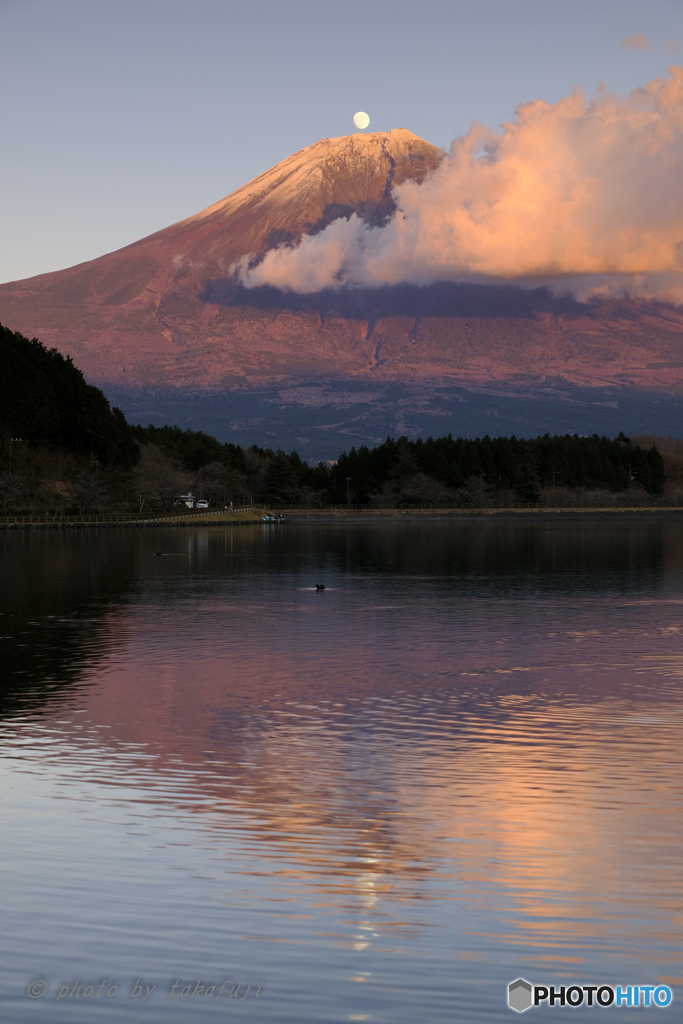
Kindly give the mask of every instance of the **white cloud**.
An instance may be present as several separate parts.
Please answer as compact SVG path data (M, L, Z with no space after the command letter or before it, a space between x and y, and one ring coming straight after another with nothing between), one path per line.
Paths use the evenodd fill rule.
M379 286L404 282L424 284L442 280L511 283L532 287L543 284L584 297L592 295L624 293L683 301L683 68L671 67L666 78L656 79L624 99L602 89L591 103L577 90L553 105L537 100L520 106L514 120L496 133L476 124L466 136L456 139L437 171L423 183L405 182L394 190L397 212L383 228L370 227L358 217L336 220L318 235L305 237L297 247L272 249L258 265L249 269L249 256L237 266L247 288L266 284L307 294L328 287Z

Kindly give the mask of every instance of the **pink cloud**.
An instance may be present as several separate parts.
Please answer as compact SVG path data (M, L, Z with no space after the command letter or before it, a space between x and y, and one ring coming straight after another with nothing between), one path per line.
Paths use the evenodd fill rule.
M317 235L305 237L297 247L274 249L251 270L247 256L238 267L245 286L270 285L306 294L327 287L379 286L404 282L423 284L444 280L512 283L532 287L542 284L583 297L625 293L683 303L683 68L670 67L667 77L655 80L624 98L602 90L588 103L579 89L552 105L538 100L519 106L514 120L495 132L475 124L466 136L456 139L438 169L422 184L407 181L393 190L398 211L384 227L371 227L356 216L335 221Z
M644 34L639 34L637 35L630 36L623 40L621 47L636 50L649 49L647 38Z

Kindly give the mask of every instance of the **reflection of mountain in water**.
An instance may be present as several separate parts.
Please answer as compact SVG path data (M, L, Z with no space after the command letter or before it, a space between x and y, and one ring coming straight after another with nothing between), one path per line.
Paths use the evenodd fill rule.
M633 587L633 566L638 566L640 585L656 586L665 568L681 561L676 532L636 525L547 524L543 526L469 521L453 526L430 523L339 527L331 524L310 530L289 529L267 533L257 530L158 532L117 531L85 532L38 531L7 534L3 537L2 639L3 679L1 695L3 713L34 709L64 698L76 684L89 681L93 671L120 639L111 620L113 612L128 613L141 599L164 603L183 598L223 594L227 577L237 586L264 577L277 587L280 576L293 573L304 580L372 573L378 598L393 592L395 576L422 577L427 591L436 584L441 592L515 594L522 591L563 593L592 592L618 593ZM178 557L157 560L153 555L162 535L164 546Z
M179 814L218 843L225 838L269 860L269 874L310 887L358 922L354 948L363 949L387 924L384 896L403 902L440 896L425 883L438 876L445 855L482 896L491 874L531 907L545 884L570 902L587 877L604 893L619 885L615 862L630 872L640 848L626 849L621 829L633 834L635 818L601 813L616 758L631 787L643 784L642 768L671 764L673 690L653 659L645 688L632 651L678 658L679 635L658 631L662 594L683 565L678 526L609 523L589 526L470 523L306 527L18 534L5 538L6 578L17 590L10 632L29 646L14 653L4 711L53 716L62 742L50 750L74 771L121 785L159 814ZM67 695L77 693L83 714L68 722ZM530 925L541 944L550 926L541 916ZM660 898L654 876L643 883L652 906ZM640 728L642 708L658 723L653 731ZM329 586L323 594L312 590L318 580Z

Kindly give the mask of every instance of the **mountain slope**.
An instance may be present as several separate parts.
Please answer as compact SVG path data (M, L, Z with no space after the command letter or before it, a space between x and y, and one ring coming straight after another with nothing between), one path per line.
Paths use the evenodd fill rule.
M242 255L259 252L321 229L337 217L357 213L371 223L381 223L393 210L391 187L408 179L420 181L440 162L442 152L402 128L396 131L326 139L300 151L204 211L111 254L69 269L0 286L0 319L16 329L39 335L45 342L73 355L88 375L99 381L132 380L139 384L159 384L160 380L202 387L216 380L214 368L205 366L204 345L217 331L236 341L238 352L225 351L226 361L219 378L244 375L239 360L243 316L224 323L220 303L204 301L208 283L229 278L231 265Z
M444 153L406 130L325 139L291 156L208 209L118 251L63 271L0 286L0 321L72 356L91 381L116 391L121 402L125 391L210 395L290 387L298 382L347 382L351 388L371 385L489 389L511 395L548 394L572 388L652 390L660 404L683 391L683 310L658 303L613 300L583 305L569 298L554 298L546 291L475 285L439 284L423 288L405 286L299 295L263 288L239 288L231 269L237 259L251 253L255 259L276 245L295 243L304 234L314 234L335 219L356 213L372 224L380 224L393 212L392 186L408 179L422 181L439 163Z

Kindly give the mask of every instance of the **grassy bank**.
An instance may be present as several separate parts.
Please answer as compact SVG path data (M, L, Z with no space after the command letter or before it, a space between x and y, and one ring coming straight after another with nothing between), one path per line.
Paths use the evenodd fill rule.
M128 513L68 515L20 514L0 517L0 528L59 528L104 527L192 526L201 525L236 525L261 524L267 512L260 508L243 508L243 509L202 512L173 513L153 515Z
M281 511L287 522L370 522L413 521L460 521L469 519L549 521L600 519L673 517L683 520L683 507L633 505L625 507L617 506L593 507L473 508L451 509L414 509L410 510L392 509L302 509ZM281 510L273 509L277 513Z

